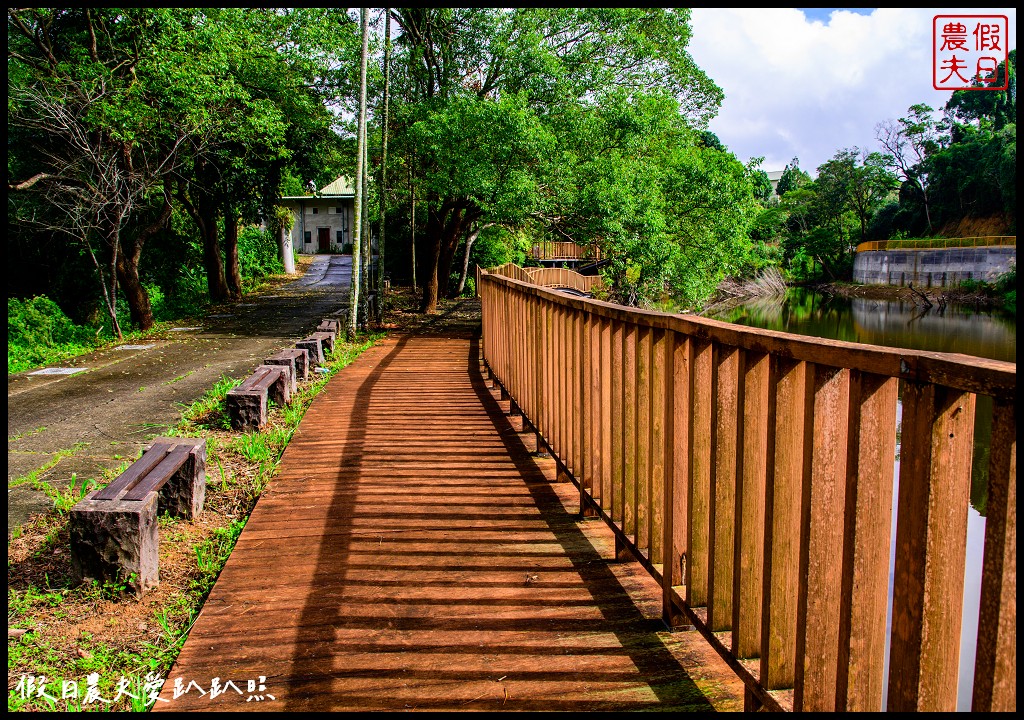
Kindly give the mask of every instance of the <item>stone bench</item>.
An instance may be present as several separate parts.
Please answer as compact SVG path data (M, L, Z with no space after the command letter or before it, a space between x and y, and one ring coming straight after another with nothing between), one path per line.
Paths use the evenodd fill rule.
M105 488L91 492L71 510L69 519L71 556L74 576L79 582L90 579L106 582L128 581L140 593L158 584L158 513L167 512L174 516L192 520L202 511L205 495L205 478L206 440L201 439L163 437L154 439L145 449L143 455Z
M317 328L317 332L331 332L337 337L341 332L341 321L337 319L323 319Z
M335 341L335 333L327 331L316 331L309 336L309 337L321 339L324 355L333 352Z
M322 365L325 360L325 353L331 348L325 348L324 337L329 337L329 333L322 333L316 332L305 338L296 342L294 346L298 349L304 349L308 351L309 355L309 361L311 366ZM329 347L333 347L333 343Z
M260 365L249 378L226 394L226 408L228 412L232 429L245 432L252 430L259 431L267 423L268 399L273 399L280 407L290 403L292 383L291 368L286 365Z
M293 348L280 351L274 355L264 360L264 365L280 365L289 367L291 370L292 381L291 386L291 391L294 395L297 389L297 381L307 381L310 369L309 352L304 349Z

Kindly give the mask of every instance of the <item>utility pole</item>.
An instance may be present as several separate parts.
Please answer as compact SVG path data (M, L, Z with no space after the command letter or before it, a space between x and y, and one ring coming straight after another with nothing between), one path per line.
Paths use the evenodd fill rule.
M362 48L361 53L360 99L357 139L356 184L353 225L354 235L352 247L352 273L350 295L349 321L347 335L350 340L355 338L357 331L358 308L360 284L363 200L365 189L363 181L364 175L364 160L366 136L365 132L366 120L366 87L368 40L368 8L361 8Z
M378 245L377 298L377 319L379 323L383 320L384 294L384 276L386 201L387 195L386 188L389 106L390 59L391 49L390 8L384 8L385 37L382 135L381 174L379 191L380 195L380 221Z
M413 164L416 156L413 156L409 169L409 183L411 203L411 247L412 269L412 287L414 294L417 290L416 271L416 256L415 237L416 229L415 212L416 206L414 185L413 182Z

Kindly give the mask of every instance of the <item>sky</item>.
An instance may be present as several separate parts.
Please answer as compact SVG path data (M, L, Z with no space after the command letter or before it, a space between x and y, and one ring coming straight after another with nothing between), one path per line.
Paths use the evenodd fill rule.
M1009 17L1009 49L1016 48L1016 10L1012 8L960 9L852 8L777 8L693 9L691 22L693 34L689 49L694 60L724 91L725 99L710 128L741 161L764 155L763 170L781 170L796 156L802 169L816 175L815 169L842 148L880 149L874 136L877 123L903 116L911 105L922 102L940 110L952 92L932 89L932 27L933 15L991 14Z

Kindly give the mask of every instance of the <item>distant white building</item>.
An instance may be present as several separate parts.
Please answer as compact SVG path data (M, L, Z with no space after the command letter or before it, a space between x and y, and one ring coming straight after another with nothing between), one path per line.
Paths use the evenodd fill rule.
M768 178L771 183L773 193L777 193L777 187L780 180L785 170L777 170L775 171L766 171Z
M308 195L280 197L279 204L292 212L293 222L291 231L293 246L299 253L307 254L322 253L342 253L352 241L352 221L354 210L354 183L352 178L342 176L316 192Z

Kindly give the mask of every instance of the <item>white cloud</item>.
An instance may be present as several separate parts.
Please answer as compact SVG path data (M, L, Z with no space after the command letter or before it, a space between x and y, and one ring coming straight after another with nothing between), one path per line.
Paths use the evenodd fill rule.
M924 102L939 110L948 100L951 93L932 89L932 17L937 14L999 14L1009 16L1009 49L1016 46L1016 9L915 9L879 8L868 14L838 10L825 22L808 20L802 11L791 7L753 9L694 9L692 16L693 38L689 49L697 64L722 88L726 96L718 116L709 127L741 160L764 155L763 169L781 169L794 157L799 157L801 167L811 172L841 149L855 146L877 151L874 128L881 121L903 116L910 105Z

